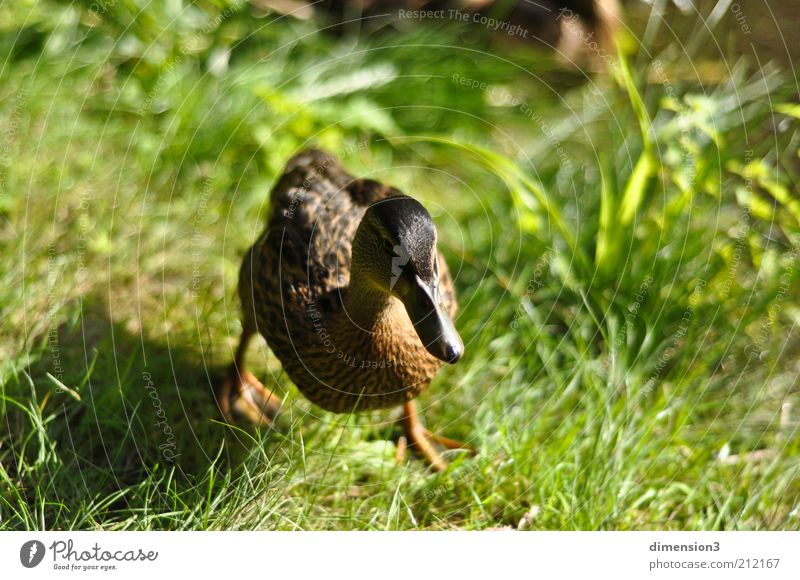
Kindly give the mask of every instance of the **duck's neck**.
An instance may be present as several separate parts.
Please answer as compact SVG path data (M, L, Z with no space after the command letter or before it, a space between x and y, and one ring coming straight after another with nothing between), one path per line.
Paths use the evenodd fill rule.
M441 363L432 357L423 346L406 311L404 304L397 298L371 283L368 273L368 267L360 268L358 259L354 259L349 286L344 305L334 326L335 340L342 345L347 357L372 363L381 362L391 363L378 371L385 380L398 385L427 384ZM376 372L373 366L368 366L366 371L372 375Z
M352 247L351 273L345 305L348 332L355 330L360 334L364 331L381 334L391 334L413 332L413 327L402 302L374 282L374 268L369 259L377 242L370 234L370 229L364 226L364 217L354 237Z
M375 331L384 324L387 320L405 313L402 303L396 298L370 283L363 270L354 264L346 301L347 315L354 324L364 330Z

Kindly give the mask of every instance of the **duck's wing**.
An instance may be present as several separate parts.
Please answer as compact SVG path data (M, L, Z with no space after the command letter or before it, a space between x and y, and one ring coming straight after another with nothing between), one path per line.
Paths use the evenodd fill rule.
M272 191L270 202L270 221L280 222L282 217L295 218L298 209L303 215L305 207L310 203L315 209L318 204L313 198L322 198L323 203L332 205L332 209L341 212L353 212L355 218L356 213L385 198L402 194L399 190L371 179L355 178L345 170L338 158L318 149L307 149L295 155L287 162L284 173ZM301 221L304 216L300 215Z
M366 210L367 207L385 198L403 195L402 192L395 188L371 179L359 178L351 181L346 188L350 198L353 204Z
M354 179L344 168L336 157L318 149L309 149L297 154L288 161L283 174L272 190L270 196L269 227L284 225L299 227L307 227L316 217L315 211L324 199L333 196L345 189Z

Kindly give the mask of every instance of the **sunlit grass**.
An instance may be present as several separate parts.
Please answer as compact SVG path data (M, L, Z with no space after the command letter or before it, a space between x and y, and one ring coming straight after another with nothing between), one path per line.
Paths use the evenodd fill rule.
M7 529L479 529L523 525L527 529L794 529L798 528L798 340L792 335L798 316L797 124L781 72L740 62L715 86L671 78L677 57L628 55L631 64L584 83L582 75L556 69L549 54L522 55L483 38L429 28L362 39L315 34L313 25L233 13L211 28L199 9L158 7L126 1L100 16L65 7L18 16L1 32L0 139L9 156L0 191L0 398L4 427L0 432L0 527ZM437 220L442 249L457 280L461 312L456 323L468 346L463 362L444 370L421 400L428 426L479 447L476 459L453 455L449 472L433 475L419 462L395 465L393 411L351 417L326 414L302 399L263 343L251 350L251 370L288 397L277 428L258 432L222 424L212 396L240 331L235 284L240 257L262 228L268 192L288 156L310 143L332 150L354 172L390 181L425 202ZM487 91L457 82L467 77L510 92L518 101L493 103ZM209 72L210 59L230 50L230 65Z

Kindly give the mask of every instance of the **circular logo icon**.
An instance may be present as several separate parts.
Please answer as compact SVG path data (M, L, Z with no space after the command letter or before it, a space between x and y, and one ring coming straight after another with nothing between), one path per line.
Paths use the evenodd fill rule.
M45 555L45 547L43 543L37 540L30 540L23 544L20 550L20 560L23 566L27 568L33 568L40 564Z

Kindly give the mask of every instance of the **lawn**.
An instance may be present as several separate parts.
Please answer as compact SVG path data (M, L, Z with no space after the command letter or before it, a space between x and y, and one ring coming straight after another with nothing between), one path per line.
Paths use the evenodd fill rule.
M787 55L748 45L741 18L755 27L759 14L701 9L708 22L667 6L669 23L642 3L630 3L630 28L620 35L618 50L573 62L468 22L420 22L320 32L320 22L265 14L243 1L18 1L0 11L0 529L333 529L800 529L800 336L800 198L800 104ZM289 155L311 144L334 152L353 173L388 181L421 200L435 217L442 251L456 280L460 309L456 324L467 347L461 363L442 370L419 402L428 427L477 446L477 457L450 453L450 469L437 475L418 460L395 463L396 410L348 416L325 413L302 398L262 340L250 351L250 370L286 398L275 428L260 430L224 423L213 397L241 332L236 284L241 257L263 228L270 190Z

